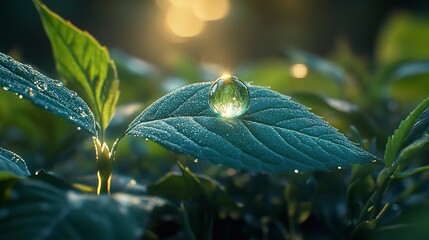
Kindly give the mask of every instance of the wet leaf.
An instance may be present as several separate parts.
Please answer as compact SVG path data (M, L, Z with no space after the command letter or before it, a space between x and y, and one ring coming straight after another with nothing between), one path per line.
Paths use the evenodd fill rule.
M102 131L105 130L113 116L115 108L119 95L119 82L114 62L110 58L107 49L103 47L88 33L79 29L50 10L38 0L34 0L37 9L46 32L51 42L57 69L61 76L68 81L77 82L81 86L94 113L95 118L100 125Z
M119 239L140 239L143 233L145 224L149 218L150 212L155 208L166 204L163 200L153 197L137 197L121 193L112 195L113 197L89 195L70 190L66 191L39 180L28 179L15 184L7 202L0 210L0 231L3 239Z
M97 134L96 131L94 117L86 103L74 92L68 89L60 82L49 78L28 66L18 62L3 53L0 53L0 85L5 89L16 93L21 98L25 98L42 108L71 122L94 136Z
M19 156L10 151L0 148L0 170L3 171L7 171L12 173L17 176L29 176L30 174L27 168L25 161Z
M309 112L307 108L292 101L287 97L265 88L252 86L249 87L251 97L249 110L241 116L236 118L221 118L210 110L208 103L208 92L211 84L192 84L175 91L158 100L150 106L129 125L126 135L137 136L150 139L163 145L169 149L217 164L262 171L278 172L282 171L327 169L353 163L366 163L377 158L360 148L319 117Z

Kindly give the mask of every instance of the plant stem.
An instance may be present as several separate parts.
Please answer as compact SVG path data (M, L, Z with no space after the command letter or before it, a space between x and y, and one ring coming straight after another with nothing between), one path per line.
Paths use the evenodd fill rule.
M93 138L96 152L96 157L98 170L97 172L98 182L97 191L97 195L104 194L110 194L110 186L112 173L113 161L113 156L105 142L101 143L97 138Z

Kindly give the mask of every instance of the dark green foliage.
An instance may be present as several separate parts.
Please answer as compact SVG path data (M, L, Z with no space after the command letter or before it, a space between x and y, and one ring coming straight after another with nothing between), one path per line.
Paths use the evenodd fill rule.
M218 75L185 56L177 57L173 73L116 50L111 54L117 62L122 83L122 105L115 109L119 94L115 65L108 53L93 37L60 17L39 2L34 1L52 46L57 71L67 85L83 95L88 104L58 81L49 78L4 54L0 54L0 85L7 90L0 93L0 138L2 147L16 151L26 160L30 170L19 156L0 147L0 239L308 239L423 239L427 236L429 171L428 159L429 121L427 30L428 21L408 15L395 15L385 27L380 37L374 59L357 58L343 42L328 60L292 47L283 53L286 57L257 62L246 62L233 73L246 82L250 80L250 109L236 118L222 118L210 109L208 101L209 83L195 83L172 91L175 87L206 80L215 80ZM18 98L24 98L74 124L51 118ZM304 64L308 72L301 78L293 74L295 64ZM97 183L102 178L105 194L96 197ZM79 133L75 127L89 132L95 139ZM37 171L40 166L53 172ZM143 138L131 138L126 135L136 135ZM102 172L101 176L94 176L96 171ZM191 156L176 154L171 150Z

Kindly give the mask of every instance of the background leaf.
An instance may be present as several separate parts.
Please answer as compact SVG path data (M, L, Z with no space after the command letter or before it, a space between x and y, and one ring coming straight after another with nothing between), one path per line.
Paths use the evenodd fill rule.
M114 62L110 59L108 51L103 47L88 33L80 30L70 23L66 21L42 4L37 0L34 1L46 32L50 40L54 54L57 69L61 76L68 81L73 81L78 83L83 89L102 131L104 131L113 115L119 95L119 82Z
M314 69L319 72L328 76L333 80L340 86L343 86L346 78L346 74L344 70L339 66L333 63L326 59L321 58L317 56L299 49L292 48L288 48L285 52L287 57L293 62L298 63L304 64Z
M96 135L95 123L94 118L90 110L84 101L74 92L64 87L62 83L56 80L53 80L47 77L28 66L14 60L10 57L0 52L0 84L5 90L9 90L16 93L19 97L28 99L36 105L41 107L73 123L94 136Z
M249 111L238 118L220 118L208 106L208 92L210 83L189 85L173 92L155 102L133 121L126 132L127 135L149 138L175 151L217 164L222 164L238 168L244 168L262 171L277 172L281 171L327 169L352 163L363 163L377 159L348 140L340 133L319 117L309 112L307 108L292 101L287 97L265 88L252 86L249 87L251 98Z
M149 217L149 213L157 206L162 206L166 203L159 198L151 197L137 197L121 193L115 194L111 197L82 194L72 190L65 191L43 181L31 179L26 179L15 184L12 188L12 193L5 194L6 189L2 189L2 196L7 198L1 200L7 203L0 210L0 231L3 239L24 239L30 236L34 239L139 239L143 233L144 227ZM4 179L2 186L6 185Z
M429 26L429 20L426 18L401 12L392 16L386 23L379 35L380 36L377 43L376 52L376 57L379 63L386 64L404 60L416 60L427 59L429 56L429 51L426 46L429 39L429 33L427 30Z
M192 188L186 184L184 177L185 176L170 172L156 182L147 186L147 190L149 194L177 201L190 200L200 200L206 204L214 204L217 208L224 209L231 209L236 210L241 205L234 202L228 194L223 186L214 180L206 176L193 176L199 180L198 184L201 187ZM193 175L188 169L185 170L187 175Z
M19 156L10 151L0 148L0 170L7 171L12 173L17 176L29 176L30 174L27 168L25 161Z

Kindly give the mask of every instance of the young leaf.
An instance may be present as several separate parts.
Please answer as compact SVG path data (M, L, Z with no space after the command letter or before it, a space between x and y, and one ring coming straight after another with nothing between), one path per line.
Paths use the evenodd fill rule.
M209 83L189 85L168 94L151 105L131 123L125 135L137 136L150 139L161 144L170 149L216 164L221 164L239 168L274 172L296 170L310 170L327 169L352 163L365 163L376 159L376 157L358 147L326 122L319 117L309 112L307 108L292 101L287 97L263 87L250 86L250 108L245 114L236 118L223 118L218 116L209 108L208 99Z
M0 86L3 86L3 89L15 92L21 98L26 98L38 106L73 123L94 136L97 134L96 131L94 117L85 102L74 92L64 87L62 83L56 80L53 80L47 77L28 66L14 60L10 57L0 52Z
M27 179L14 184L12 193L6 194L2 188L0 196L10 196L0 210L0 230L2 239L140 239L143 233L145 224L149 218L150 212L156 207L165 205L165 201L155 197L137 197L121 193L113 194L112 197L89 195L70 190L66 191L39 180Z
M402 148L404 142L409 134L412 130L416 123L420 127L418 120L421 115L429 108L429 97L424 100L408 115L406 119L401 122L399 126L388 140L385 153L384 160L387 166L391 166L394 163L399 152ZM421 134L422 132L414 134Z
M19 156L10 151L0 148L0 170L7 171L12 173L17 176L29 176L30 174L27 168L25 161Z
M110 59L108 51L103 47L88 33L80 30L69 22L67 22L59 16L50 10L38 0L34 0L37 9L46 32L51 42L57 69L63 78L69 81L74 81L80 84L85 92L96 119L100 126L103 133L114 113L115 108L119 95L119 82L114 62Z

